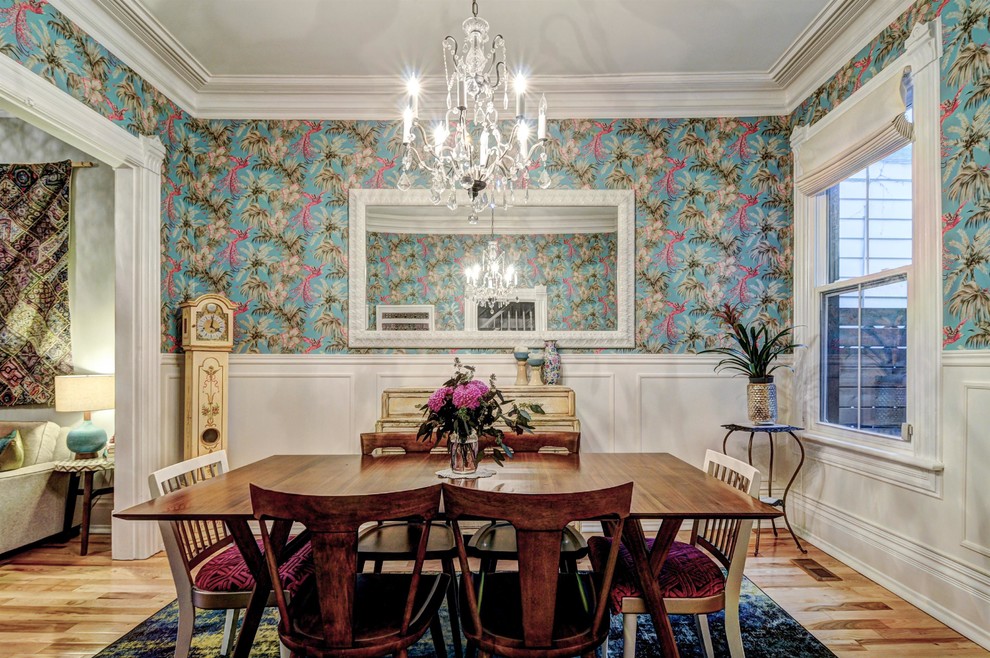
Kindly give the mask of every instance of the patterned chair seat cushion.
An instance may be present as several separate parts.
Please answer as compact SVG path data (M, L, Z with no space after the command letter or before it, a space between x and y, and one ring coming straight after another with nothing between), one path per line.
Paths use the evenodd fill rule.
M238 548L234 545L218 554L203 564L194 579L194 586L200 590L214 592L227 592L250 591L255 586L255 581ZM291 596L307 578L313 574L314 570L311 546L308 542L280 567L279 573L286 592ZM261 541L258 541L259 549L263 550Z
M661 593L664 598L703 598L721 594L725 588L725 577L722 570L712 558L693 545L675 541L661 570L659 581ZM614 610L621 610L621 600L626 597L642 597L634 576L635 570L630 552L623 544L619 553L610 597ZM612 543L608 538L594 537L588 541L591 561L597 570L604 567ZM647 539L648 550L652 550L654 539Z

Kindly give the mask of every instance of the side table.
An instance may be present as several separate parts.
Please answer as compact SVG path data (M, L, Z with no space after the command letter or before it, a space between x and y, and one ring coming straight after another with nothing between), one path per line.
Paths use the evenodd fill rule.
M93 497L113 492L112 477L114 466L114 462L112 458L101 457L92 459L77 459L55 462L54 471L68 473L70 477L69 488L66 501L62 533L66 534L71 530L78 494L83 493L83 514L81 526L81 542L80 555L85 556L88 552L88 548L92 503ZM93 489L94 475L99 472L105 473L110 481L110 486ZM80 475L83 480L83 490L79 489Z
M729 437L736 431L749 432L748 451L748 463L752 465L752 456L754 435L759 432L766 433L769 440L769 461L767 477L767 496L761 496L761 502L781 508L785 524L797 547L803 553L807 553L792 529L788 519L786 501L788 493L805 460L805 452L802 442L794 432L804 428L786 425L759 425L725 424L721 426L728 430L723 440L723 454L727 454L726 448ZM800 452L800 459L785 487L781 496L775 497L772 492L775 438L775 434L784 434L790 436L796 444ZM757 534L754 555L758 555L760 542L760 534L758 530ZM778 536L774 521L771 520L774 536Z

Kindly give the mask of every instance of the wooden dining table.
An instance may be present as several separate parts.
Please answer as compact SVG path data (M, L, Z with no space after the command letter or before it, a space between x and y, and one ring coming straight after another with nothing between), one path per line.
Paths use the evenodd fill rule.
M779 517L782 512L724 483L668 453L612 453L554 454L518 453L502 467L490 465L497 473L489 478L443 480L456 485L494 491L529 494L589 491L634 482L630 518L623 528L623 541L632 555L640 583L664 656L679 655L656 578L684 519L715 518L766 519ZM263 555L248 522L254 519L249 494L249 484L292 493L329 496L374 494L407 490L438 483L436 472L448 465L446 456L427 453L377 456L345 455L278 455L235 469L217 477L115 513L118 518L132 520L157 520L222 519L227 525L256 582L233 655L242 658L248 657L272 586ZM643 522L660 521L652 548L648 547Z

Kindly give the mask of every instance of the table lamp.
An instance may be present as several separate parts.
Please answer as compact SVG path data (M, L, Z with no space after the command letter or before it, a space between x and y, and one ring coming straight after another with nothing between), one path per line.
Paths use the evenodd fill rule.
M59 412L83 412L83 422L67 434L67 448L76 454L76 459L94 458L107 445L107 434L105 430L94 425L91 420L91 411L114 408L114 375L70 375L55 377L55 410Z

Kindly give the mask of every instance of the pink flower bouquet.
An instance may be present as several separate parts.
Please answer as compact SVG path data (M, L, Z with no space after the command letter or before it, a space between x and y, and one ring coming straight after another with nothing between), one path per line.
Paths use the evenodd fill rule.
M542 407L534 404L517 404L511 400L506 400L495 384L495 376L491 375L488 384L474 378L475 367L464 365L455 357L455 374L431 395L426 404L421 406L426 418L420 427L417 435L420 440L440 441L447 437L448 442L466 442L473 434L494 439L493 459L501 465L505 457L511 458L512 450L502 442L505 433L494 426L499 421L517 434L532 430L531 413L543 413ZM502 407L512 404L507 411Z

